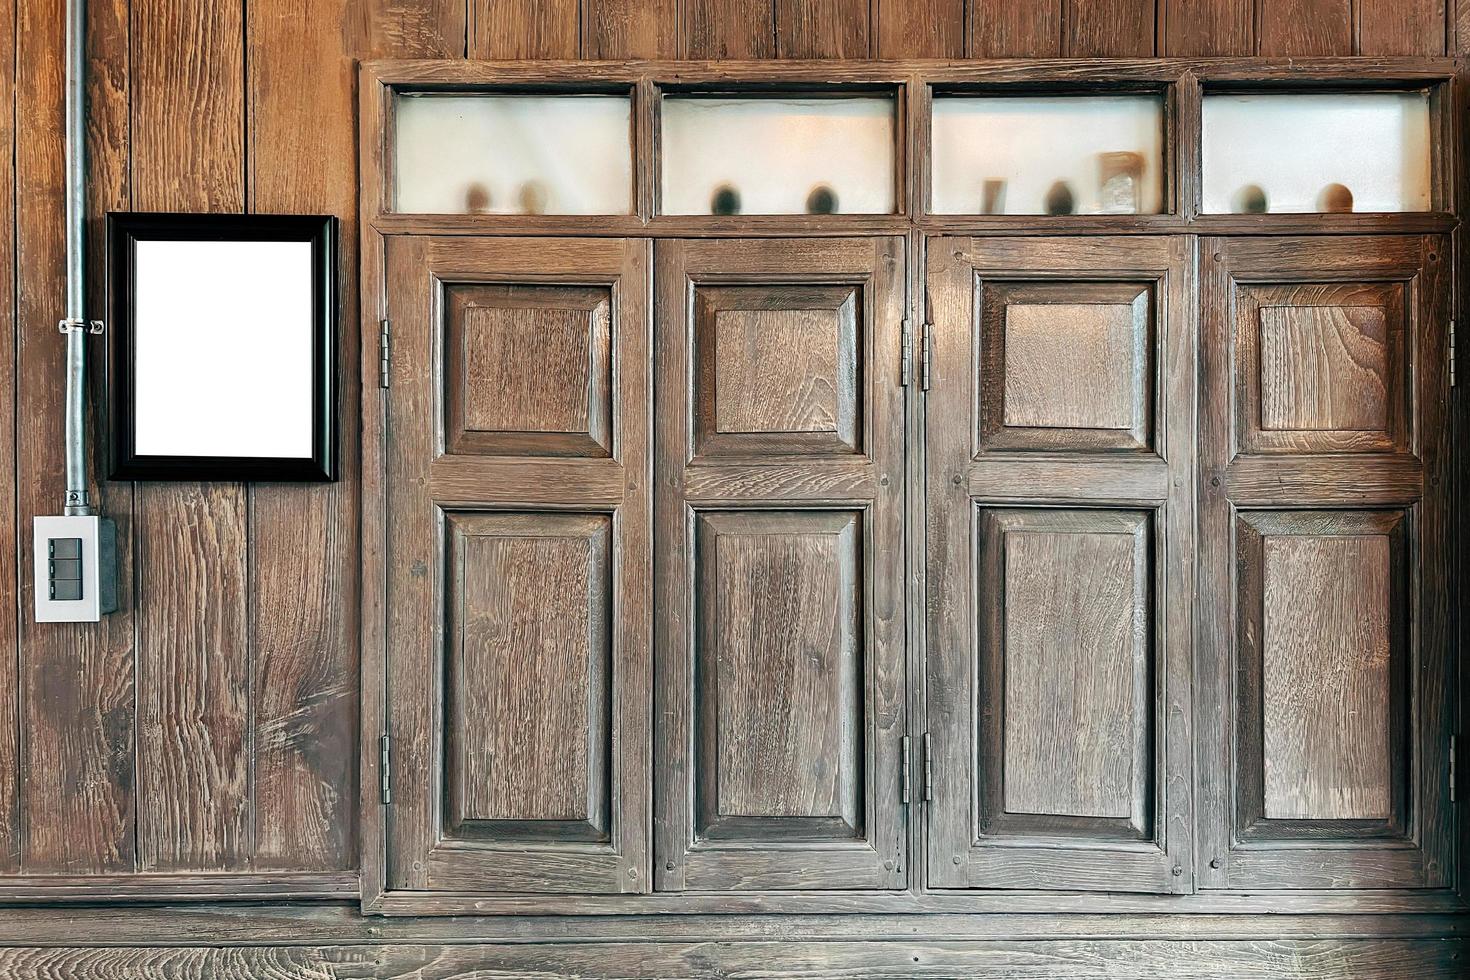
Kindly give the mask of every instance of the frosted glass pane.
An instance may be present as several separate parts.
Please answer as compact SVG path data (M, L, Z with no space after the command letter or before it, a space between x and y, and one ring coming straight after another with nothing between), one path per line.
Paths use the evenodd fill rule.
M895 212L894 102L887 98L798 99L726 99L674 97L664 99L662 114L662 214L744 213L749 214L836 213L887 214Z
M420 94L397 97L395 121L395 210L402 213L585 214L631 214L633 209L630 99L620 96L438 95Z
M1424 92L1301 95L1254 94L1208 96L1203 103L1203 209L1206 213L1355 211L1364 212L1426 211L1431 207L1428 97Z
M1160 213L1164 200L1162 168L1163 111L1161 99L1151 96L1087 97L989 97L943 96L934 99L932 114L932 214L1045 214Z

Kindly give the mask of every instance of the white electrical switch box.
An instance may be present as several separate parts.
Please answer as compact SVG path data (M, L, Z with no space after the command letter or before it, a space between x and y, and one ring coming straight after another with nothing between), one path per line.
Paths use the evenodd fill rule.
M34 566L35 618L37 622L94 622L117 609L117 575L116 526L111 520L95 516L39 516L34 518Z

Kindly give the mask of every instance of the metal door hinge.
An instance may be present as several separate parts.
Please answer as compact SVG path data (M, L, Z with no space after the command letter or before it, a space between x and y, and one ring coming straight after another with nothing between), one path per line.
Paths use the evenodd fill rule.
M911 383L913 364L913 347L912 324L909 318L904 318L901 325L901 369L900 376L901 386L906 387Z
M1452 318L1449 323L1448 334L1448 362L1449 384L1452 388L1457 385L1457 322Z
M920 386L922 391L928 391L931 385L932 375L933 347L933 324L926 322L923 327L920 355Z
M922 799L927 802L933 800L933 762L932 743L930 733L925 732L922 737L923 759L923 770Z
M906 735L901 738L901 802L907 805L911 800L912 775L911 770L911 738Z
M386 733L380 736L380 802L384 805L391 804L391 737Z
M1457 736L1451 735L1449 749L1449 798L1451 803L1457 802Z
M387 318L380 321L380 329L379 344L380 348L379 369L379 388L388 388L390 383L391 351L391 343L390 322Z

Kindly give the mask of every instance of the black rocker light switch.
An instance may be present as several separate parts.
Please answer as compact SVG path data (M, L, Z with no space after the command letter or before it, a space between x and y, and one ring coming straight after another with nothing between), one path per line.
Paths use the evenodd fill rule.
M50 600L70 601L81 600L83 596L82 585L82 542L80 538L53 538L48 540L48 576L49 596Z

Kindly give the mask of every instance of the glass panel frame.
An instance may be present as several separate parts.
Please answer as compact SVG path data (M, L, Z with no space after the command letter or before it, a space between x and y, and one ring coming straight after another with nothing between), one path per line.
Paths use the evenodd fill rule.
M947 219L971 218L1012 223L1035 223L1070 218L1125 222L1178 215L1177 172L1179 135L1176 87L1172 84L1146 88L1102 84L1089 90L1000 87L975 88L931 87L927 101L923 140L915 149L925 171L921 189L926 214ZM1086 174L1074 167L1067 180L1048 181L1046 190L1027 194L1038 205L1037 209L1011 210L1009 170L1005 180L981 179L988 175L976 174L975 199L979 206L972 210L942 205L940 183L945 177L948 164L941 161L939 130L940 106L958 106L960 102L992 103L988 108L999 115L1030 106L1043 107L1086 102L1106 103L1120 121L1127 117L1130 103L1156 103L1150 145L1103 151L1101 142L1078 156L1078 161L1096 159L1099 165ZM1112 210L1102 202L1105 171L1115 175L1133 173L1138 203L1135 210ZM1062 187L1070 194L1073 209L1060 214L1049 210L1051 194L1057 193L1059 205L1066 202ZM1076 193L1082 176L1090 177L1096 193ZM1136 155L1143 160L1124 160L1121 154Z
M907 86L899 84L858 84L838 90L815 91L805 87L701 89L667 85L658 89L649 111L653 121L653 217L681 221L730 218L734 216L715 212L714 195L725 188L735 190L740 219L762 221L792 220L816 216L832 221L903 217L908 211L905 177L910 146L907 136ZM790 200L803 202L803 210L750 209L747 189L743 192L733 179L711 179L709 201L700 209L674 210L669 207L669 128L667 107L672 103L687 106L704 103L711 117L723 109L785 104L805 108L827 103L870 103L885 103L889 112L870 116L851 115L848 129L880 115L890 121L885 139L871 139L873 146L886 146L885 170L873 167L869 186L861 192L867 196L886 195L885 208L850 210L843 205L844 189L833 181L804 177L790 194ZM811 210L814 196L822 186L833 193L833 211ZM784 195L767 192L754 196L755 203L779 198ZM791 171L799 173L811 160L803 158ZM757 110L749 128L757 128L762 121ZM692 202L702 195L692 189L685 198ZM841 117L834 113L835 125L841 125Z
M449 90L396 88L389 93L389 118L383 150L387 170L383 192L384 213L399 215L463 216L524 219L529 216L560 218L626 218L639 213L638 98L633 85L614 88L583 90L491 87ZM494 142L494 128L513 131L531 117L536 123L523 129L533 138L522 144L511 177L498 174L488 153L483 171L475 170L469 158L460 159L454 168L465 192L463 207L400 207L406 170L400 141L406 130L432 127L435 119L417 120L403 110L409 105L418 110L433 106L444 115L457 103L465 107L480 101L487 111L481 123L492 130L480 133L480 142ZM556 153L570 142L565 137L578 125L598 127L607 140L620 129L626 133L626 155L593 152ZM608 115L604 120L579 110L598 102L608 109L621 102L626 113ZM446 167L442 144L429 148L433 159L424 165L438 170ZM416 201L430 201L448 192L419 191ZM552 138L536 146L534 137L545 134L550 120ZM547 180L559 169L567 170L566 181ZM603 172L609 158L616 158L611 173ZM563 161L559 166L546 167L547 159ZM492 112L496 105L506 105L507 111ZM596 204L621 199L605 208Z
M1442 180L1446 152L1442 102L1449 89L1442 83L1431 82L1417 86L1364 88L1316 87L1207 86L1200 94L1196 155L1198 170L1196 212L1203 218L1214 219L1247 216L1269 220L1287 215L1302 219L1350 213L1360 215L1423 215L1450 210ZM1310 180L1314 186L1281 194L1250 179L1250 173L1211 182L1211 105L1227 113L1250 109L1250 124L1258 126L1272 122L1263 107L1285 107L1289 100L1308 112L1282 125L1308 127L1325 111L1356 115L1351 131L1323 126L1318 129L1333 144L1325 151L1315 133L1295 130L1291 141L1269 133L1259 143L1265 149L1299 144L1313 151L1307 161L1286 176L1300 184ZM1361 181L1331 170L1311 178L1304 174L1318 172L1315 162L1329 153L1345 156L1371 156L1379 141L1364 135L1363 125L1391 125L1394 120L1383 117L1396 112L1402 124L1411 124L1419 131L1405 134L1399 150L1414 157L1396 175L1381 167L1364 195ZM1224 157L1250 162L1263 155L1238 139L1230 141ZM1239 131L1240 121L1216 114L1215 123ZM1345 177L1357 186L1351 187L1333 177ZM1343 110L1349 100L1360 100L1359 105ZM1380 206L1396 196L1398 206ZM1264 174L1265 161L1257 170Z

